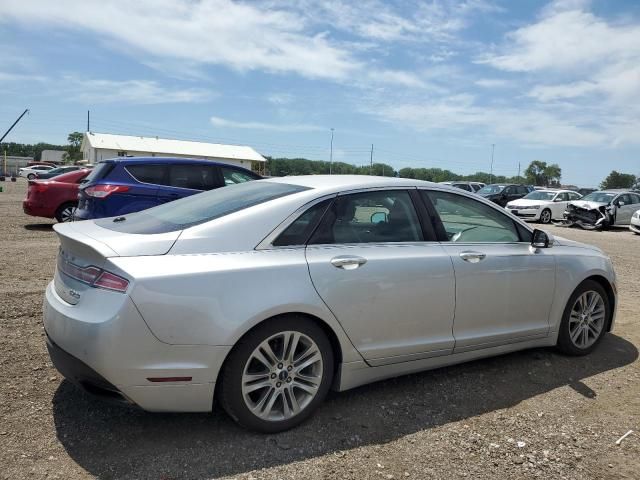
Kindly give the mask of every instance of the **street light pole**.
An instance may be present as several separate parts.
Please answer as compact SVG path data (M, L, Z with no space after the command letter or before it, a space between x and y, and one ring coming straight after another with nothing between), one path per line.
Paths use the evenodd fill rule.
M333 144L334 132L334 128L331 128L331 132L330 151L330 176L332 173L332 167L333 149Z
M490 184L492 183L493 171L494 156L494 152L495 144L492 144L491 160L490 175Z

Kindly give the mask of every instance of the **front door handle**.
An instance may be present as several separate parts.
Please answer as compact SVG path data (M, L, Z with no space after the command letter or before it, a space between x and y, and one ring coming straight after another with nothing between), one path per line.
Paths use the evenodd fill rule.
M486 254L478 252L470 251L460 252L460 257L465 261L469 262L470 263L477 263L486 258Z
M364 265L367 261L365 258L357 256L338 256L331 259L331 264L337 268L340 268L346 270L352 270Z

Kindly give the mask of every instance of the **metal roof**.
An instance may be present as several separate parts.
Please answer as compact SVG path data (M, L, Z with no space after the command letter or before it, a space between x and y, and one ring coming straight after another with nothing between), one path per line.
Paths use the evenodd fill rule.
M107 149L130 152L146 152L158 154L177 155L185 155L195 157L201 157L266 162L265 158L249 146L241 146L199 142L168 139L156 137L147 137L85 132L82 145L83 151L88 141L89 146L96 149Z

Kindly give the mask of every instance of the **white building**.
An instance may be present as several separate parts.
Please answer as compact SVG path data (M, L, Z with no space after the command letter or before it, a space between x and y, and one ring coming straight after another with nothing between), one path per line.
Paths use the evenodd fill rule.
M81 147L83 158L93 163L106 159L129 156L164 157L177 157L206 159L234 165L261 172L266 164L266 159L251 147L166 139L155 137L144 137L85 132Z

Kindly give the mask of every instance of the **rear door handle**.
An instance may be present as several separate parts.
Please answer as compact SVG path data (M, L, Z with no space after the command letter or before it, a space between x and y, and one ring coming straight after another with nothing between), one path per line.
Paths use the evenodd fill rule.
M338 256L331 259L331 264L337 268L340 268L346 270L352 270L364 265L367 261L365 258L357 256Z
M465 261L469 262L470 263L477 263L486 258L486 254L479 252L470 251L460 252L460 257Z

